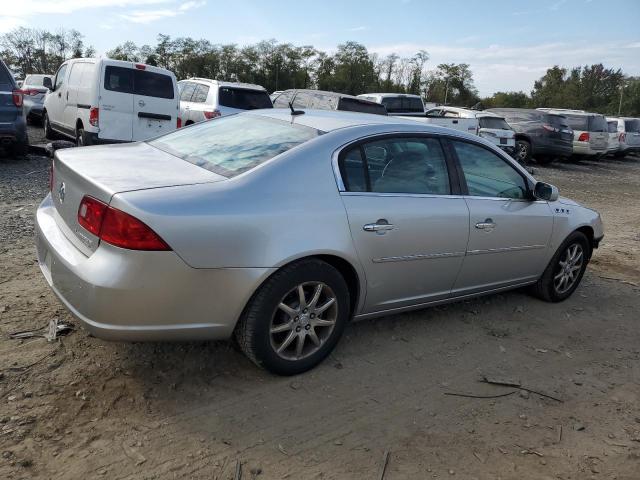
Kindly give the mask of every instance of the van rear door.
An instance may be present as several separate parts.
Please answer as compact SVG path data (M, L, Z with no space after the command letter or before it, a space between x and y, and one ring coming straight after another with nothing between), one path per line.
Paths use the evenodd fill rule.
M115 65L104 61L101 75L99 109L99 138L104 140L133 141L133 125L132 121L134 100L133 91L133 65L129 66Z
M166 70L146 65L136 65L134 72L133 137L133 141L141 141L164 133L168 133L176 129L179 109L179 101L177 91L177 86L174 76Z

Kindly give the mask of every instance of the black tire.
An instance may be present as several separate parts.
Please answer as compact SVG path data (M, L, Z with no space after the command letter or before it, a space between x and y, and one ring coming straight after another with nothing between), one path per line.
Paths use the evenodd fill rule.
M533 287L533 293L538 297L548 302L560 302L565 300L571 296L580 283L585 271L591 255L591 246L586 236L582 232L576 231L567 237L558 249L539 280ZM561 263L570 248L572 248L577 244L582 252L582 262L573 282L567 290L563 291L558 289L555 282L555 277L560 274L563 267Z
M15 143L11 146L10 151L11 155L16 158L22 158L26 157L29 149L28 143L28 139L25 143Z
M80 147L85 146L87 145L86 141L87 137L86 138L85 132L83 128L78 128L76 132L76 146Z
M235 330L235 337L238 344L247 357L257 365L275 374L282 375L295 375L313 368L329 355L339 341L350 315L350 297L347 285L343 277L334 267L318 259L306 259L286 266L269 277L253 296L246 307ZM309 343L313 353L299 359L288 359L278 354L273 344L271 329L273 320L280 311L278 306L297 286L312 282L320 282L329 288L335 299L333 312L335 323L327 336L313 352L315 347ZM296 331L301 331L298 325ZM289 333L294 334L293 328Z
M518 162L522 164L526 164L531 161L532 156L531 153L531 143L526 140L522 139L516 140L515 148L514 157Z
M49 140L54 140L57 138L55 133L52 128L49 120L48 113L44 111L42 120L45 138Z
M619 151L617 152L616 152L612 155L616 158L621 158L625 156L626 154L626 152L623 152Z

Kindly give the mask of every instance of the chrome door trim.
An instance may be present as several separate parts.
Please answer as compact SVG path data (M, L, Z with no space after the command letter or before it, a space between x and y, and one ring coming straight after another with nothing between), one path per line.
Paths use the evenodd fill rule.
M546 248L546 245L524 245L526 246L506 247L496 248L492 249L488 249L470 250L465 253L468 255L475 255L486 254L507 252L516 251L520 251L538 249L542 249Z
M426 198L431 198L454 199L460 199L465 198L461 195L443 194L424 194L402 193L390 193L368 192L354 192L342 191L338 193L342 196L358 196L381 197L403 197Z
M420 254L400 256L373 258L371 262L375 263L400 262L419 260L441 258L448 258L465 256L465 252L446 252L448 253L424 254Z

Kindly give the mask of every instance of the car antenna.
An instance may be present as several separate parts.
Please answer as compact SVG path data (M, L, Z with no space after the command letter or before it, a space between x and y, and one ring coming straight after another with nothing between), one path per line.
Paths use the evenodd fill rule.
M288 103L289 107L291 111L291 115L294 116L301 115L305 114L305 112L301 110L295 110L293 106L293 101L294 101L297 94L297 90L294 90L294 93L291 99Z

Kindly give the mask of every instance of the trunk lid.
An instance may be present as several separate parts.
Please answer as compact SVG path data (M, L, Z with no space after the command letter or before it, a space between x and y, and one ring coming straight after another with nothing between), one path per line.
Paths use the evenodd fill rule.
M108 204L116 193L139 190L222 181L225 178L153 147L145 143L126 144L65 149L57 151L55 155L51 196L56 210L56 220L60 228L71 242L86 255L90 255L98 247L99 239L79 225L77 217L81 200L86 194Z

